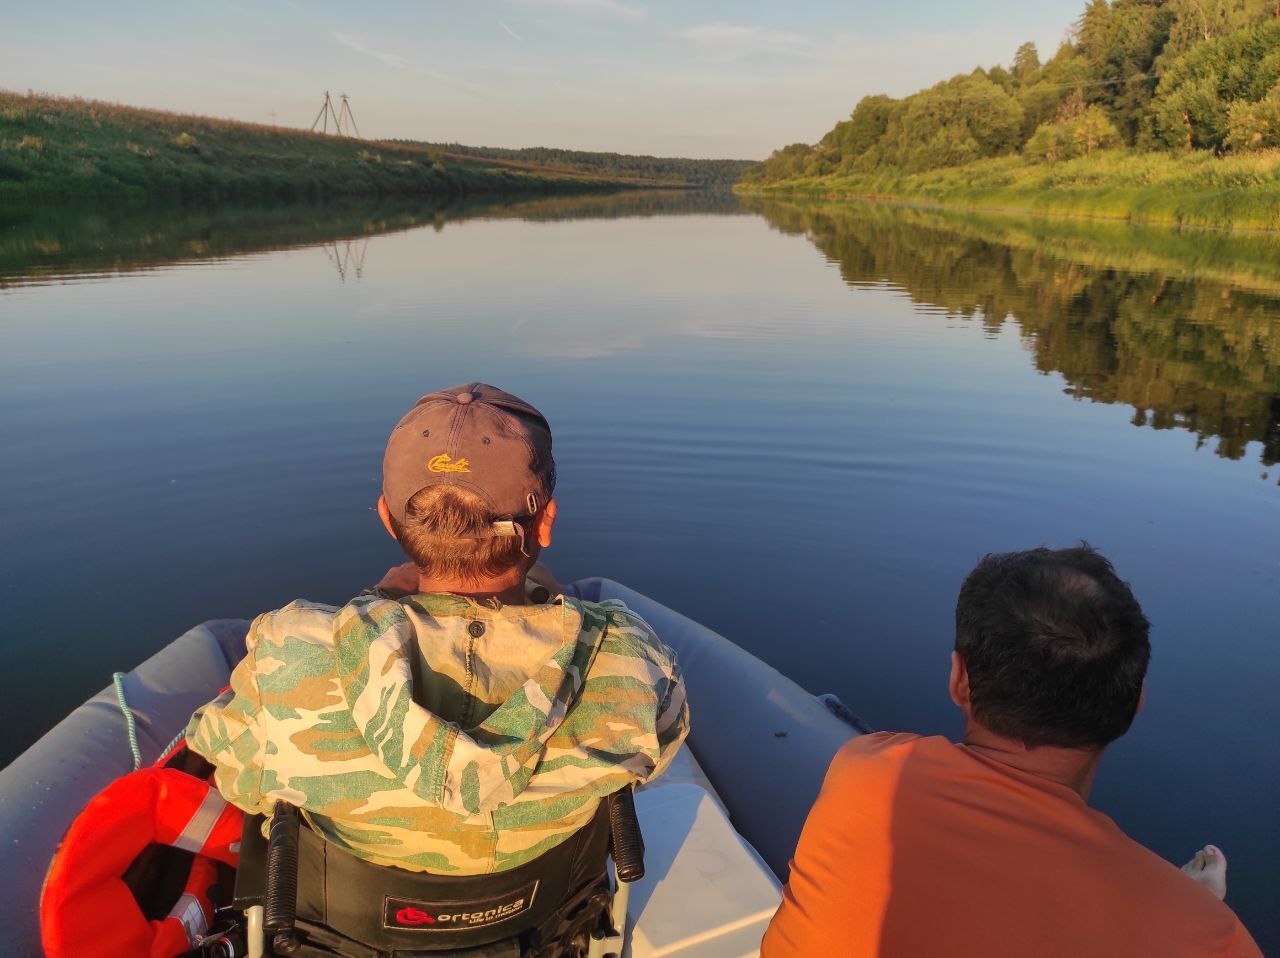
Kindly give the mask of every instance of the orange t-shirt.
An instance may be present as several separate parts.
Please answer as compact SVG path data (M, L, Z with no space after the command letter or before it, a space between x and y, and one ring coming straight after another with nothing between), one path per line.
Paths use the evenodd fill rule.
M1256 944L1229 908L1180 870L1128 838L1108 817L1090 809L1074 790L1009 767L940 737L879 733L853 739L835 757L800 839L781 906L763 939L762 958L841 956L896 958L1057 958L1262 958Z

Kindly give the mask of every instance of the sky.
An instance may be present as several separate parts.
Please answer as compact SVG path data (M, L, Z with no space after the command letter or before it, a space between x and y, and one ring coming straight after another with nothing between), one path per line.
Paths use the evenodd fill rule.
M880 0L738 0L475 0L347 3L270 0L195 3L190 0L28 3L7 0L13 9L0 10L0 86L309 129L327 91L347 94L361 135L507 147L544 146L663 155L760 159L789 142L815 142L867 94L902 96L979 65L1009 64L1018 45L1031 39L1047 59L1083 8L1083 0Z

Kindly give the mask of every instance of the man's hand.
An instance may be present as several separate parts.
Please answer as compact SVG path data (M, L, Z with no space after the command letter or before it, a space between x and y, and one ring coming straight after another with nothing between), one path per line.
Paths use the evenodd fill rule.
M376 590L383 594L397 598L416 593L419 585L419 572L414 563L409 562L390 568L376 586Z

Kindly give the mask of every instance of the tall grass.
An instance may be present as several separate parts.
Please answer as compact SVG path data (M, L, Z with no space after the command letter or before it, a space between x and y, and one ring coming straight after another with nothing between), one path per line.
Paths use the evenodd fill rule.
M1204 150L1189 154L1141 153L1125 150L1110 150L1056 163L1033 162L1014 156L983 160L967 165L914 174L887 173L798 178L760 187L739 187L742 192L823 196L829 198L885 198L925 201L958 208L1016 211L1130 220L1134 222L1227 228L1280 229L1280 150L1218 157Z
M414 145L349 139L282 128L115 105L94 101L0 91L0 203L94 196L199 199L316 199L346 195L427 195L444 197L480 193L580 191L649 184L642 181L507 161L472 159Z

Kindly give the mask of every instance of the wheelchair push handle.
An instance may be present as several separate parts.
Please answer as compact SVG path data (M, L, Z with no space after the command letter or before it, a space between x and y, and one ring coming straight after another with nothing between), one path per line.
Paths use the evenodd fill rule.
M610 795L608 801L608 815L610 826L611 850L618 881L625 883L632 883L644 877L644 845L634 802L633 788L626 787Z
M284 801L277 801L271 819L268 834L263 929L272 939L272 948L282 954L291 954L297 950L298 942L294 932L297 905L299 818L298 808Z

